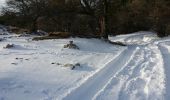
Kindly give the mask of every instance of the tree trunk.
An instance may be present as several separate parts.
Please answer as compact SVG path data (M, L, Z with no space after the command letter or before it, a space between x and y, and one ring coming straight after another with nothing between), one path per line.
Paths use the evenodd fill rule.
M102 39L107 40L108 40L108 1L107 0L103 0L104 8L104 14L100 19L101 28L100 26L101 30L101 31L102 37L101 35Z
M37 21L39 17L36 17L33 21L32 25L31 32L37 32L38 28L38 24Z

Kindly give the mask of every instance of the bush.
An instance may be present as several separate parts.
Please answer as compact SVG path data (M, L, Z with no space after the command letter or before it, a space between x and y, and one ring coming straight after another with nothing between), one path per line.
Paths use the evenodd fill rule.
M71 33L67 32L50 32L48 36L51 37L63 38L67 38L71 37Z

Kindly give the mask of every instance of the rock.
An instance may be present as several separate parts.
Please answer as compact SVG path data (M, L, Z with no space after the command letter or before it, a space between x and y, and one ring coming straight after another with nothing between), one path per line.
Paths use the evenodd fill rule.
M57 63L51 62L53 63L50 64L62 65L63 64Z
M23 58L14 58L17 60L23 60Z
M78 63L74 64L65 64L64 67L68 67L72 70L74 70L76 68L82 66Z
M72 70L76 67L72 64L65 64L64 67L69 68Z
M75 66L80 66L80 63L76 63Z
M52 63L50 64L54 64L56 63Z
M79 49L79 48L75 43L74 45L73 41L69 41L69 44L65 45L64 44L64 48L75 49Z
M57 63L57 65L61 65L63 64Z
M15 47L14 46L14 44L8 44L3 48L7 48L7 49Z
M10 63L13 65L18 65L18 63Z

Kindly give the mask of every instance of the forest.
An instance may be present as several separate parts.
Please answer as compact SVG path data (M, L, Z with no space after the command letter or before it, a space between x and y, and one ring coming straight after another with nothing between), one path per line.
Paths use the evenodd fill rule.
M112 35L114 36L120 34L126 34L139 31L151 31L156 32L159 37L164 37L170 34L170 0L7 0L6 3L7 6L3 7L2 13L0 17L0 23L4 25L9 25L21 28L27 29L31 32L35 32L38 30L42 30L48 32L69 32L76 36L80 36L84 37L88 36L95 37L99 37L104 39L108 39L108 35Z

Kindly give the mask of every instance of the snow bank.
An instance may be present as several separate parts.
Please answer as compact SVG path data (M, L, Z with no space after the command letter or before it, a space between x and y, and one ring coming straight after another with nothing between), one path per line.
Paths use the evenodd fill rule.
M159 39L156 34L157 33L149 32L142 31L134 33L125 35L119 35L115 37L111 37L109 38L113 41L115 41L124 42L122 43L133 45L131 44L143 45L147 44Z

